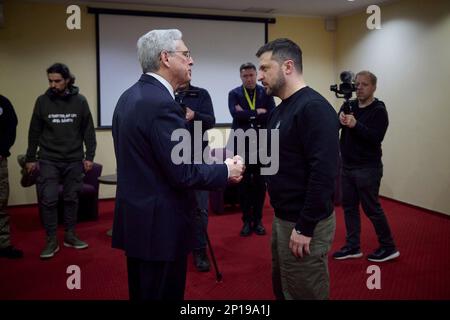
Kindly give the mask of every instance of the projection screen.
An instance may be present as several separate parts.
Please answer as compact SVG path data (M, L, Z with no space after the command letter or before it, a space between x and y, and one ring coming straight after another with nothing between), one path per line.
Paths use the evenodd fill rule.
M181 15L181 17L139 16L134 10L131 15L126 13L115 14L99 9L90 8L88 12L96 14L97 31L98 111L98 126L107 128L111 126L113 112L121 93L135 83L143 72L137 59L136 44L139 37L152 29L163 29L178 28L183 34L183 40L191 51L194 61L191 84L207 89L212 99L217 125L226 125L232 122L228 107L228 92L233 88L242 84L239 75L239 66L245 62L253 62L257 67L258 61L255 54L259 47L267 41L267 23L273 23L275 19L233 17L236 21L225 16L219 16Z

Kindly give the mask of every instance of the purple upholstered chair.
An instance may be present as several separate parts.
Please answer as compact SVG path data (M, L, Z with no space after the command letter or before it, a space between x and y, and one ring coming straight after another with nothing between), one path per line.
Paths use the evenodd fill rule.
M92 169L86 173L83 182L82 190L81 190L79 198L78 217L78 221L98 220L98 208L99 186L99 182L97 178L101 176L102 168L102 164L94 163ZM28 187L36 183L36 179L39 175L39 164L36 169L31 175L26 174L23 169L22 174L21 185L24 187ZM58 214L58 222L63 223L63 210L64 206L63 195L63 188L61 184L59 187ZM22 165L21 160L20 158L18 163ZM40 205L39 194L38 196L38 202Z

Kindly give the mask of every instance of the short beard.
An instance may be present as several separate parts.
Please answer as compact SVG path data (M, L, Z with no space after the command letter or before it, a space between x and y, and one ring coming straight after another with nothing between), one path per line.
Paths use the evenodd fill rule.
M283 74L281 70L279 70L278 76L276 81L274 85L270 87L267 88L266 92L268 95L275 96L279 96L281 89L285 86L286 82L286 81Z
M62 90L56 89L55 88L51 89L53 93L53 94L61 96L65 95L65 94L68 89L67 87Z

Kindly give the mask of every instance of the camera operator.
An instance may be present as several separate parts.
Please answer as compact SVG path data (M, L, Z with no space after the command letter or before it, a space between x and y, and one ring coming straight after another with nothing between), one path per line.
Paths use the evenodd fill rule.
M387 219L379 201L379 192L380 182L383 174L382 153L381 145L388 126L388 116L385 104L373 96L376 89L377 79L375 75L368 71L360 71L356 76L355 83L357 100L350 100L348 106L345 102L339 113L339 118L341 125L341 134L340 143L343 167L342 178L342 198L346 228L346 245L332 255L337 260L363 257L360 248L360 238L361 226L359 208L360 202L365 213L373 224L380 246L377 250L368 256L368 260L376 262L383 262L397 258L400 254L395 245Z
M186 126L191 135L191 142L192 160L203 159L203 150L208 147L208 141L202 141L202 148L198 151L202 154L195 154L194 141L194 121L200 121L202 125L202 130L201 135L203 138L204 133L215 125L215 117L211 98L207 90L193 86L188 82L179 88L175 94L176 99L186 111L185 117L187 122ZM208 220L208 198L209 192L206 190L195 190L196 206L194 225L195 238L193 254L195 267L200 272L206 272L210 270L210 262L206 251L207 243L206 235Z

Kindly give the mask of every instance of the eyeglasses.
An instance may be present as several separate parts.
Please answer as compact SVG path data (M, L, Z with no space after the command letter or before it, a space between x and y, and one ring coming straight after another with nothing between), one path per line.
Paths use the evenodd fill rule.
M181 55L183 55L188 59L192 58L191 57L191 52L188 50L184 51L178 50L180 51L166 51L169 53L174 53L179 52L183 54Z

